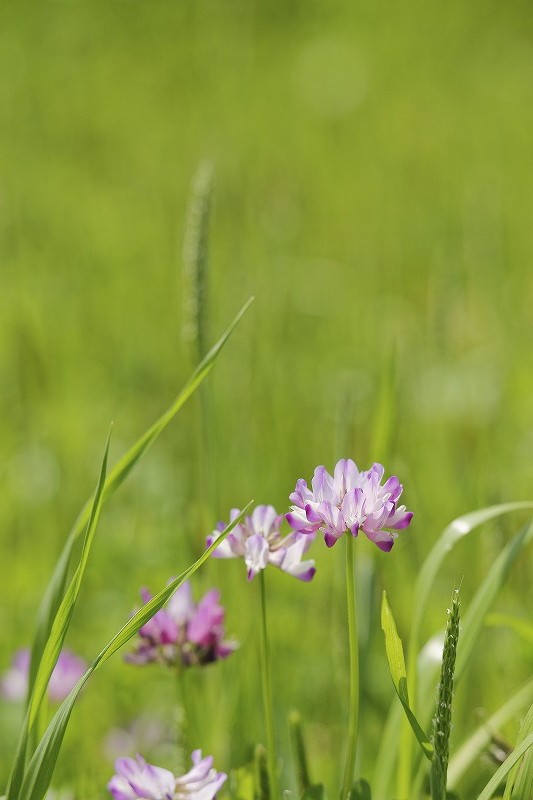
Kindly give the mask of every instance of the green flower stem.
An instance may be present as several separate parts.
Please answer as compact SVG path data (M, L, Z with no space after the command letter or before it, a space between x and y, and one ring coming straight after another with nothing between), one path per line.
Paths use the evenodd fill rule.
M191 731L192 717L190 705L191 688L190 683L191 676L187 674L188 670L185 668L179 668L177 672L178 706L176 710L177 736L177 743L182 751L183 762L186 763L191 750Z
M264 569L259 573L260 589L261 619L260 636L260 652L264 716L266 728L267 748L267 766L269 782L270 796L271 800L280 800L277 765L274 720L270 666L269 646L268 639L266 607L266 591Z
M355 550L355 539L350 534L346 534L346 583L350 670L349 711L347 746L341 800L346 800L354 782L357 745L359 706L359 669L357 623L356 602L354 558Z

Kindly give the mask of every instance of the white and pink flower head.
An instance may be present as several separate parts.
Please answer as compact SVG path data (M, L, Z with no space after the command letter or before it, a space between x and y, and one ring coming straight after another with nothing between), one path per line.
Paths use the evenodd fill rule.
M302 561L302 557L309 548L314 537L293 532L283 537L280 530L284 515L278 515L274 507L270 505L258 505L250 516L246 516L244 520L236 526L213 552L213 558L243 558L246 564L248 581L270 564L303 581L310 581L315 573L315 563L312 559ZM206 547L212 546L226 526L221 522L206 541ZM240 509L232 509L230 513L230 523L240 514Z
M219 603L220 595L215 588L207 592L197 605L193 601L189 582L185 582L172 596L165 607L157 612L139 631L138 644L133 652L126 655L125 659L131 663L142 664L161 662L170 666L183 667L207 664L227 657L238 647L237 643L224 640L224 624L225 610ZM147 589L141 589L141 596L145 604L153 597Z
M184 776L176 776L169 770L149 764L139 755L135 758L120 758L115 763L116 773L108 784L108 789L114 800L212 800L227 778L225 773L217 773L213 766L213 756L202 757L201 750L195 750L192 754L193 767Z
M336 466L332 477L322 465L315 469L310 490L304 479L299 479L290 498L294 505L285 517L292 529L298 533L306 535L314 534L319 530L324 533L325 544L330 548L346 532L356 537L360 530L383 551L390 551L399 530L403 530L410 524L413 514L403 505L397 505L404 488L396 476L392 476L382 485L384 467L376 462L368 471L359 471L352 459L341 459Z

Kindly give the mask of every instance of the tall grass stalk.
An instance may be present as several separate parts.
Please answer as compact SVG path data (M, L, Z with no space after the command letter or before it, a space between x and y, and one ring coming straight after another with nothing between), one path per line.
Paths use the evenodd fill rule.
M431 768L431 794L432 800L446 800L446 791L449 750L449 741L451 730L451 722L454 678L456 658L459 635L459 590L455 590L449 612L444 644L441 672L436 710L433 727L433 739L434 749Z
M204 160L199 166L193 180L187 215L182 256L182 324L181 335L191 364L201 360L205 354L208 331L208 244L213 182L213 164ZM200 527L206 527L211 515L205 507L206 496L211 509L217 508L217 488L215 435L213 406L210 388L204 384L199 391L199 410L197 418L198 432L197 439L199 443L198 460L199 478L196 485L202 488L202 495L195 498L200 510Z

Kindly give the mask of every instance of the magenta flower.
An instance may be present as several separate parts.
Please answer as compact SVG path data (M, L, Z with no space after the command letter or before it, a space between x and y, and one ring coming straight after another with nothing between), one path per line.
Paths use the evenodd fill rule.
M283 538L280 532L280 527L284 516L278 514L272 505L260 505L228 534L227 538L213 551L213 556L219 558L244 558L248 571L249 581L269 564L273 564L289 574L303 581L310 581L316 572L313 559L302 561L302 557L309 548L314 537L293 532ZM215 542L226 525L220 522L216 530L206 539L207 548ZM241 513L237 508L230 511L231 522Z
M212 755L202 759L201 750L195 750L192 754L193 767L185 775L177 777L169 770L148 764L139 754L136 758L120 758L115 763L116 773L108 784L108 789L115 800L212 800L227 778L226 774L217 772L212 766L213 760Z
M59 656L48 685L48 695L50 700L54 702L61 702L68 694L87 669L87 665L84 660L67 649L63 649ZM11 666L0 681L0 694L6 699L15 701L24 699L28 689L28 681L30 662L30 649L21 649L15 653Z
M224 640L224 622L225 610L219 603L220 595L217 589L210 590L196 606L193 601L189 582L185 582L171 597L166 607L158 611L139 631L139 641L136 649L124 658L131 663L141 664L160 662L170 666L185 667L210 663L228 657L237 647L237 643ZM145 604L153 597L146 589L142 589L140 593Z
M413 515L404 505L398 506L398 501L403 489L397 477L392 476L381 486L384 470L381 464L376 463L367 471L360 472L351 459L341 459L336 465L333 478L322 465L315 469L310 491L305 480L299 479L290 499L294 504L286 518L293 530L305 534L313 534L318 530L323 531L326 544L330 548L346 531L356 537L361 529L381 550L390 551L397 536L396 531L407 528Z

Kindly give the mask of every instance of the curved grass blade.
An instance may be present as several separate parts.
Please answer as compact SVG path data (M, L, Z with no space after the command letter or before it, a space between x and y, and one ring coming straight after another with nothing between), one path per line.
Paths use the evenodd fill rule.
M505 703L480 726L476 730L456 751L450 761L448 773L448 787L453 790L466 771L481 754L491 741L495 732L499 731L507 722L533 699L533 678L524 685Z
M136 612L128 621L110 640L55 713L25 772L21 788L15 800L42 800L48 789L71 713L75 702L81 690L92 674L98 669L139 631L141 627L159 611L172 595L209 557L214 550L249 511L254 501L252 499L235 519L228 525L213 544L186 570L161 590Z
M484 619L506 579L513 564L523 548L530 542L533 535L533 524L529 524L521 529L506 546L494 562L488 574L471 601L469 608L463 619L461 629L461 642L458 650L456 670L456 682L460 679L483 628ZM434 692L434 683L438 668L429 664L421 675L418 697L419 701L418 705L421 710L422 722L429 720L433 706Z
M521 618L501 613L493 613L488 615L485 624L491 627L505 627L512 630L525 641L533 645L533 624L532 624Z
M416 661L420 646L420 633L423 615L428 603L432 587L444 560L458 542L484 523L508 513L533 508L533 502L525 501L494 505L464 515L456 519L446 527L420 569L414 592L413 607L413 615L411 624L407 663L409 667L409 683L408 688L411 698L417 698L417 676ZM401 797L410 797L411 790L412 737L405 726L403 732L398 734L395 740L399 742L399 761L397 794Z
M137 463L167 426L212 369L220 352L255 298L250 297L218 341L204 357L173 402L157 421L147 430L118 462L110 472L105 482L103 493L103 501L107 500L120 486ZM88 501L80 513L68 537L40 605L32 648L28 696L30 695L44 649L65 588L69 566L73 550L90 517L91 501Z
M490 800L504 779L530 747L533 746L533 730L513 751L495 773L478 796L477 800Z
M18 743L12 771L8 783L7 796L8 800L16 800L22 780L30 736L48 685L53 670L62 648L74 610L98 522L103 501L103 491L106 475L110 438L108 433L102 464L86 531L79 562L61 602L51 626L49 637L44 647L30 695L25 716Z
M529 544L533 537L533 522L522 528L505 547L493 564L487 576L473 598L463 619L460 646L458 651L456 673L457 679L459 679L471 655L484 624L485 617L500 590L504 584L513 565L522 549Z
M410 706L403 646L397 631L396 624L388 602L385 590L383 594L381 616L381 625L385 635L386 652L390 671L394 686L401 702L410 725L426 757L431 760L433 755L433 746L415 716Z
M508 778L504 795L504 800L530 800L533 796L533 750L530 749L524 756L521 764L517 763L510 773ZM520 728L516 744L519 745L529 734L533 732L533 704L529 710Z

